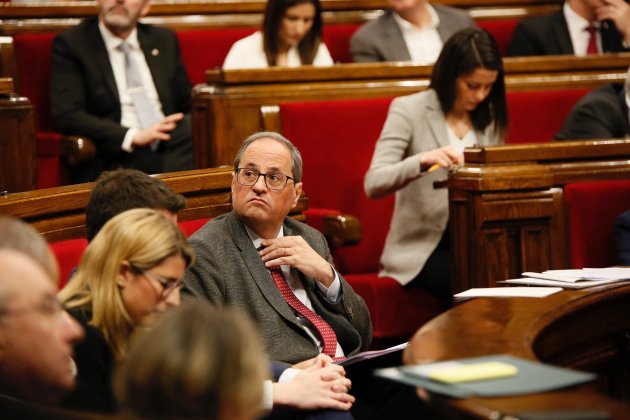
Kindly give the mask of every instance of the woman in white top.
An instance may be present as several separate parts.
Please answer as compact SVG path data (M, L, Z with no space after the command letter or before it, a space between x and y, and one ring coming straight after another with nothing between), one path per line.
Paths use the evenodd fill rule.
M429 90L397 98L391 104L385 124L376 145L371 164L364 180L365 193L372 199L395 193L395 206L381 261L380 276L391 277L403 284L423 287L449 303L451 262L448 241L448 192L446 188L434 189L434 181L446 179L448 170L464 163L463 148L478 145L502 144L508 122L502 59L495 40L486 31L476 28L467 28L456 33L446 42L433 69Z
M322 27L321 6L319 0L268 0L262 30L238 41L231 48L223 64L223 69L265 68L279 66L297 67L301 65L330 66L334 64L328 50L322 41Z

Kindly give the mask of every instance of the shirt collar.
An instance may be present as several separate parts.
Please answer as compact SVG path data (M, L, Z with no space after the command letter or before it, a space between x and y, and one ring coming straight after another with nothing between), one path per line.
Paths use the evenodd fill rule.
M396 13L393 13L393 17L401 29L402 33L414 31L425 30L437 29L440 22L438 14L435 10L430 4L425 4L428 10L431 17L429 24L421 29L415 25L400 16Z
M568 2L565 2L563 6L563 11L568 28L576 28L580 31L584 31L588 26L600 27L598 22L591 22L579 15L569 6Z
M137 28L135 26L125 41L123 39L115 35L108 29L105 26L100 20L99 22L99 29L107 50L109 52L113 50L117 50L122 43L125 42L130 46L132 50L139 50L140 47L137 35Z
M257 233L244 224L247 233L250 238L254 244L254 247L257 249L261 247L261 244L263 240ZM279 238L284 236L283 226L281 226L276 238Z

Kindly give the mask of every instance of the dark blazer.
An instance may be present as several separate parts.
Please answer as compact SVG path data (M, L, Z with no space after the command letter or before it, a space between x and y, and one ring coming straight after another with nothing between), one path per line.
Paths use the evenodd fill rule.
M121 107L116 83L105 45L99 30L97 18L91 18L57 36L53 42L52 53L51 107L55 126L61 133L87 136L95 142L97 149L97 161L83 169L79 181L93 180L100 171L121 166L137 168L149 173L163 172L165 168L163 160L166 155L179 162L170 162L169 170L192 169L192 143L189 117L178 125L178 132L173 134L173 140L161 143L157 152L151 152L148 147L138 148L132 153L124 152L121 147L127 128L120 125ZM191 87L181 60L177 38L171 30L142 24L137 24L138 39L147 61L165 115L178 112L189 113L191 106ZM183 158L188 153L188 162ZM180 165L189 166L180 169Z
M395 20L393 11L389 10L375 20L367 23L357 30L351 38L350 46L354 62L404 61L409 61L411 58L400 28ZM444 43L454 33L464 28L474 26L474 22L467 12L447 6L432 4L439 17L440 23L437 29L441 39Z
M523 20L516 27L507 51L507 56L565 55L573 55L574 51L563 10L551 15L535 17ZM622 36L613 24L604 21L601 30L603 52L617 52L626 51L622 45Z
M116 407L112 386L112 377L115 366L115 358L101 331L90 325L91 313L82 312L79 308L68 311L82 326L85 332L85 339L75 346L73 358L77 368L77 384L75 388L62 402L63 407L89 411L113 413Z
M618 265L630 266L630 209L617 217L615 223L615 233L617 242L618 258Z
M567 117L561 129L554 137L558 140L574 140L623 138L630 137L630 126L628 118L628 108L626 103L622 85L607 84L588 93L575 105Z
M213 219L192 235L189 241L195 250L197 256L195 264L186 273L183 293L205 299L216 305L228 305L245 310L257 324L271 361L293 364L316 356L319 352L315 344L298 322L292 310L281 295L247 233L242 222L231 212ZM369 348L373 332L366 304L353 290L349 284L340 276L341 284L340 296L337 303L331 303L323 296L312 278L302 275L301 279L315 311L330 324L337 336L338 341L347 356ZM300 222L286 217L284 224L284 235L289 236L302 236L313 249L328 261L332 260L326 241L321 233Z

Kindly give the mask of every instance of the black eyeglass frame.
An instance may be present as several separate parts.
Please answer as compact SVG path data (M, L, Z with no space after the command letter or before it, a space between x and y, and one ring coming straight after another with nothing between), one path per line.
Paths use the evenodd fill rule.
M259 179L262 175L266 186L269 190L276 191L281 191L285 189L287 185L289 180L295 181L296 180L292 177L284 174L280 172L274 173L263 173L258 170L254 168L243 167L239 167L234 169L236 177L238 183L244 186L254 186ZM286 178L284 184L282 188L272 187L269 185L267 177L268 176L276 176L280 175ZM239 175L242 170L248 170L258 174L254 182L249 183L245 183L240 179Z

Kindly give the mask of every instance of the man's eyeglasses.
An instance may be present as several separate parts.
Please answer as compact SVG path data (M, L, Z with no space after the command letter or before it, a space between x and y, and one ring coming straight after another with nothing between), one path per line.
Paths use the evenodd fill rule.
M176 280L168 279L148 271L144 270L132 265L132 269L138 273L144 275L144 276L157 282L162 288L162 294L165 298L167 296L176 289L180 289L183 285L183 280Z
M236 168L235 171L237 180L241 185L248 186L253 186L258 180L260 176L263 176L266 185L269 190L278 191L282 191L286 186L289 180L293 180L293 178L281 173L262 173L255 169L251 168Z

